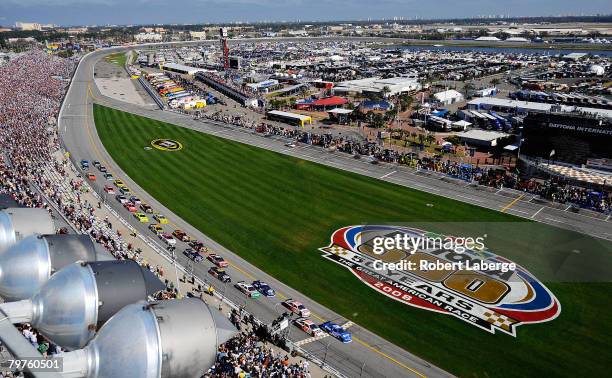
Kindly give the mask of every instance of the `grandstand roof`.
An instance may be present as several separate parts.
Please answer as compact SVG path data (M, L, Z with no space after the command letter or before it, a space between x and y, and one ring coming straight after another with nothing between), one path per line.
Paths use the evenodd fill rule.
M468 102L468 108L478 108L483 105L486 106L493 106L517 109L523 109L527 111L544 112L550 112L554 104L543 103L513 100L491 97L485 97L481 98L476 98ZM595 108L561 105L561 110L565 112L577 111L587 113L599 115L603 117L612 119L612 110Z

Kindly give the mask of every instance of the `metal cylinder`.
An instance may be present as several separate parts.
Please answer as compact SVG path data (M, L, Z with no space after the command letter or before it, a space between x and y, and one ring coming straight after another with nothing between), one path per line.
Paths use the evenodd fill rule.
M151 303L141 302L126 306L108 321L89 344L84 349L63 354L65 366L70 366L70 377L107 378L121 377L142 378L189 378L198 377L213 365L218 345L225 342L236 334L236 330L226 317L220 312L210 308L201 300L197 298L161 301Z
M0 251L28 236L35 234L53 234L55 231L53 220L47 210L35 208L8 208L0 211Z
M104 251L98 251L88 235L31 235L0 252L0 296L7 301L14 301L32 297L49 278L52 274L66 266L77 261L114 260L112 256Z

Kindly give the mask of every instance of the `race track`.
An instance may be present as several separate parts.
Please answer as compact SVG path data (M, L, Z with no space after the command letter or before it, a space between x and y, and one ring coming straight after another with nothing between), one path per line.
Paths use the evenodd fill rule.
M187 245L179 242L177 246L178 263L185 267L193 267L194 274L205 282L210 281L234 303L245 306L247 310L263 321L270 322L286 310L279 303L288 297L300 300L312 311L315 322L320 323L326 320L332 320L340 324L347 322L341 316L309 299L294 289L283 284L212 240L185 222L149 195L125 174L105 150L97 135L93 119L93 102L153 118L171 116L165 120L175 123L174 114L147 107L145 108L104 97L95 86L93 79L94 63L113 50L106 50L92 53L83 58L76 71L60 112L59 132L63 143L75 165L82 159L101 161L115 177L123 180L133 193L169 218L172 229L179 228L208 245L230 261L231 265L227 270L233 281L262 279L277 290L277 298L261 298L256 302L249 300L231 285L222 286L207 273L209 263L192 264L181 252ZM305 349L330 365L346 376L389 377L393 376L446 377L448 373L438 368L356 325L352 325L349 329L353 335L353 343L343 344L335 339L328 337L301 345ZM138 223L112 196L108 196L107 203L139 232L160 248L164 248L157 238L147 229L147 224ZM237 131L237 136L250 138L252 144L257 145L263 142L270 142L283 148L284 144ZM201 131L213 131L223 137L228 130L194 121L190 128L207 127ZM289 328L289 338L295 341L307 339L307 335L292 325ZM92 183L94 190L103 195L103 179Z
M276 299L261 298L256 306L231 286L219 287L235 303L246 305L247 309L260 319L270 321L284 310L278 303L286 297L292 297L300 300L313 311L316 321L333 320L339 323L346 321L332 311L306 298L297 291L284 285L223 247L214 242L182 220L149 195L125 174L105 150L97 135L93 119L93 102L99 103L106 106L282 153L372 177L465 202L602 238L612 240L612 229L610 219L599 214L583 211L576 213L565 207L556 208L540 202L532 196L506 190L495 190L472 185L429 173L417 172L408 168L387 164L374 165L363 159L357 160L344 153L324 151L317 147L299 145L295 148L286 147L284 139L266 138L243 129L211 122L202 122L180 114L130 104L102 96L93 81L93 71L96 62L105 55L110 54L114 50L105 50L92 53L83 58L76 72L60 113L59 132L65 146L75 163L82 159L99 160L118 178L122 179L137 196L167 216L173 223L172 228L179 228L210 245L233 264L228 270L234 282L241 280L263 279L280 292ZM347 376L393 377L398 376L449 376L447 373L358 326L354 324L350 329L354 337L353 343L346 345L328 337L302 346ZM144 224L136 222L122 206L109 196L108 203L140 233L149 237L151 242L163 247ZM209 264L203 263L194 265L194 273L203 280L211 280L206 271ZM294 340L305 339L306 335L291 325L290 338ZM188 261L181 253L185 244L176 249L180 264L187 267ZM103 181L99 180L93 184L95 191L102 192Z

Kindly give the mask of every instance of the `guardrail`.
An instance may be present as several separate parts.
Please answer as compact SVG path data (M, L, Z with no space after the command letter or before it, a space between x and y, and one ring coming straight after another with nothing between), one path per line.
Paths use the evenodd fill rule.
M166 109L166 105L164 101L160 98L158 93L153 89L147 81L140 76L138 80L145 90L153 99L161 110L165 110Z

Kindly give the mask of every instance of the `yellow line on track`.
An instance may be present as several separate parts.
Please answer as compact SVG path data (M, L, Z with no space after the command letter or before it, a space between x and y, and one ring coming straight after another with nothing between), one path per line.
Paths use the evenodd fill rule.
M501 212L504 212L511 208L513 206L519 201L526 196L523 194L522 194L516 198L509 203L504 207L501 210Z
M374 347L362 340L354 336L353 335L352 339L375 353L385 358L406 370L411 372L417 376L422 378L426 378L426 376L413 368L410 367L401 362L385 353Z

